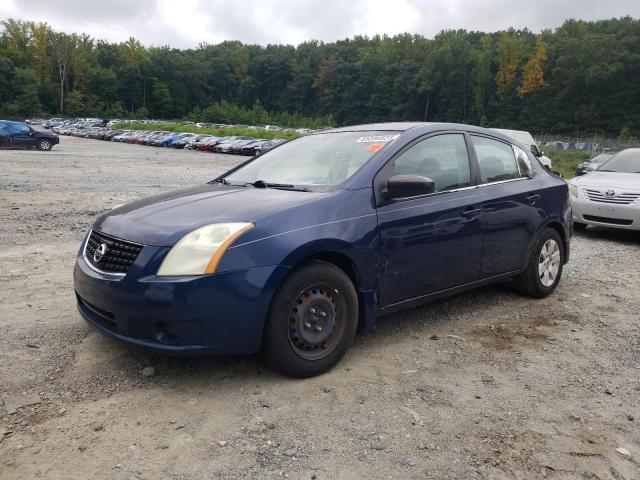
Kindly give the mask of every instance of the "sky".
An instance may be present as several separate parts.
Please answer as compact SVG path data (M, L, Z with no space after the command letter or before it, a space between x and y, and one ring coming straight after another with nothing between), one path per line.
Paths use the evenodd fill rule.
M276 43L296 45L309 40L333 41L359 35L414 33L431 38L441 30L461 28L489 32L511 27L528 29L535 32L560 26L566 19L575 18L589 20L626 16L640 18L640 0L324 0L44 0L0 0L0 21L10 18L48 22L56 31L87 33L95 38L118 42L133 36L147 46L169 46L179 48L195 48L202 42L213 44L230 39L263 45Z

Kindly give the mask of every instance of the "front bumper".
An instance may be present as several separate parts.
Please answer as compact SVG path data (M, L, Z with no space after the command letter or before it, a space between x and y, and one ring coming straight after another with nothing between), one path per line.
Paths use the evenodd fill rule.
M637 201L630 204L615 204L600 202L594 202L587 199L581 190L578 198L572 196L573 220L574 222L597 226L633 230L640 230L640 205Z
M80 252L74 270L74 282L78 310L87 321L105 334L134 345L159 352L185 356L203 354L250 354L260 351L264 324L274 290L289 269L281 266L262 267L195 277L160 277L145 274L146 266L157 272L158 258L164 257L166 248L145 246L135 262L123 278L98 272L89 266Z

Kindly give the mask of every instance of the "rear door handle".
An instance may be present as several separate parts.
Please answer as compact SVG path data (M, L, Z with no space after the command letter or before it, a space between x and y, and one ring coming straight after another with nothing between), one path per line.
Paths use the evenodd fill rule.
M534 205L540 198L540 195L538 194L528 194L526 198L530 205Z
M483 210L478 208L476 209L475 209L470 208L463 211L462 214L463 217L470 217L474 216L483 211Z

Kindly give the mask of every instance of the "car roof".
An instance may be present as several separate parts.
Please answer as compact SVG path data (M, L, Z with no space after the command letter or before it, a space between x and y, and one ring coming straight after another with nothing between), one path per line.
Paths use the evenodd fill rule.
M310 135L319 135L328 133L345 132L374 131L396 131L403 134L412 131L417 135L422 135L434 132L446 130L461 130L471 133L475 133L493 136L509 143L515 144L524 143L523 147L530 144L522 142L501 130L495 129L491 129L460 123L428 122L388 122L386 123L377 123L349 126L341 127L315 132Z
M384 123L379 123L365 124L341 127L321 131L316 133L341 132L370 131L404 131L421 126L434 125L434 123L420 122L386 122Z
M497 131L510 137L521 143L528 145L536 145L535 141L530 132L506 129L492 128L491 130Z

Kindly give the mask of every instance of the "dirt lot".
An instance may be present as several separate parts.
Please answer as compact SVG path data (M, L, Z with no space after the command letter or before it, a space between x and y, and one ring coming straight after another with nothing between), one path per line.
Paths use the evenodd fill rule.
M184 360L150 355L115 342L90 329L76 312L71 273L81 238L99 213L137 197L202 182L239 161L236 157L117 144L65 137L53 152L0 151L0 398L0 479L42 478L77 479L345 478L485 478L640 479L640 234L591 229L573 239L572 259L557 292L545 300L531 300L513 293L508 284L491 287L382 319L376 332L360 336L343 361L331 373L304 381L285 378L264 367L257 358L205 358ZM15 400L37 402L11 411Z

